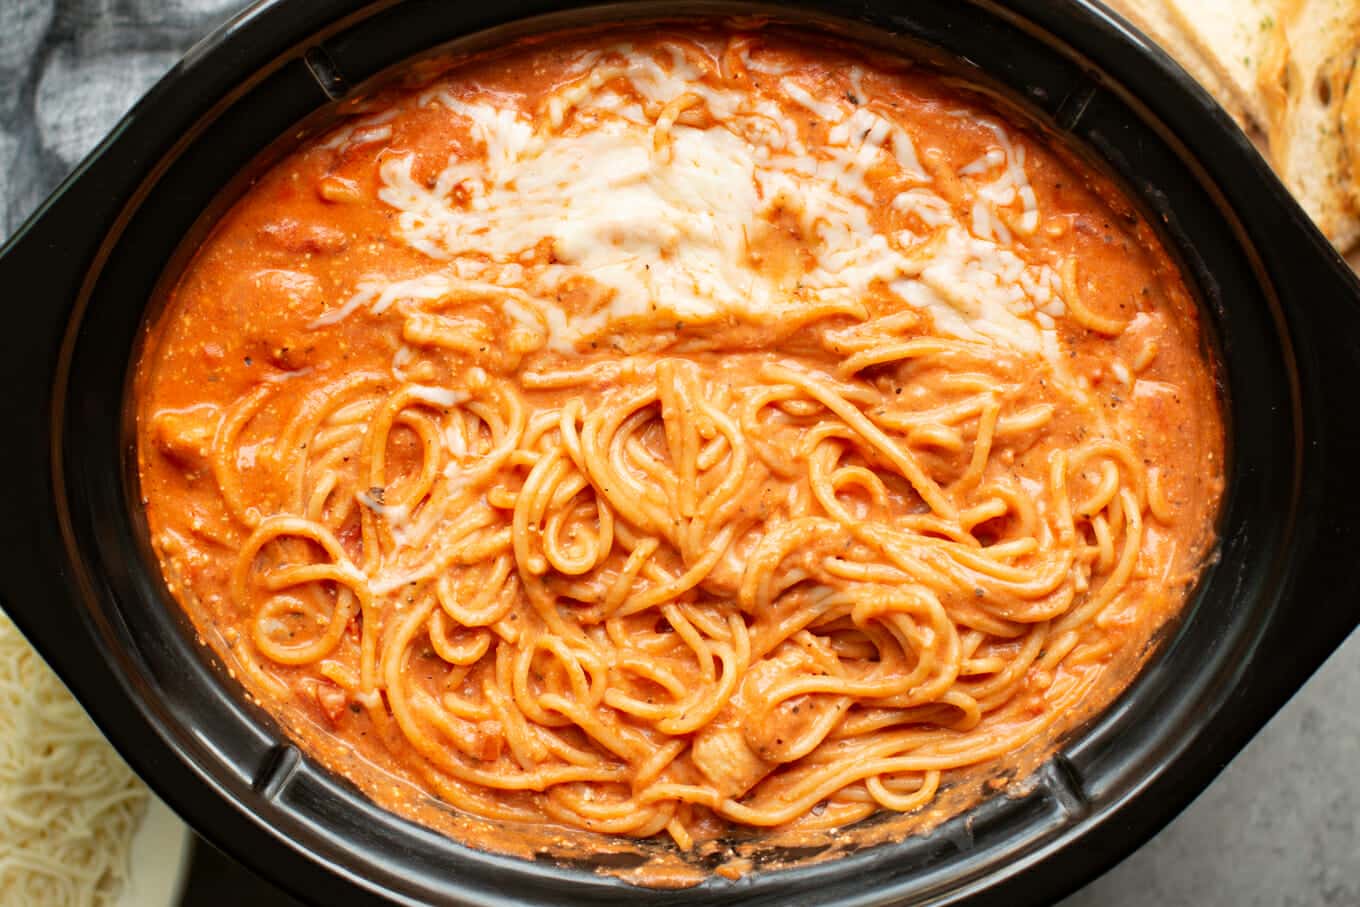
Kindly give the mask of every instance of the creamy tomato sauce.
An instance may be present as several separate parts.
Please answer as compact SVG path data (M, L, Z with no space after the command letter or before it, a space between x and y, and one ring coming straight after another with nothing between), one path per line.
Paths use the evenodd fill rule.
M363 113L291 153L261 176L211 230L150 327L137 375L138 462L151 537L170 589L241 683L305 751L386 806L476 845L526 854L649 841L653 884L681 878L654 867L724 864L743 831L807 838L886 810L905 815L892 834L928 826L979 797L978 782L1031 763L1127 684L1157 630L1182 606L1211 542L1222 481L1223 427L1199 316L1180 275L1146 222L1103 176L932 72L795 35L694 25L564 37L465 61L366 100Z

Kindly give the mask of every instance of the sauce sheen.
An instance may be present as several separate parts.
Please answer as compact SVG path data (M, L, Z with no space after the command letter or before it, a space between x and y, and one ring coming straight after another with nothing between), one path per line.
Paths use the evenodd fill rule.
M932 71L786 32L694 25L569 36L437 66L368 98L358 113L270 167L220 219L179 278L149 332L137 373L138 462L151 539L171 591L247 691L314 757L383 805L477 846L527 855L641 847L651 860L634 878L653 885L692 882L694 865L739 875L762 841L816 840L880 812L903 814L886 835L922 830L1022 775L1131 680L1160 628L1181 608L1211 547L1223 473L1224 429L1197 307L1154 232L1111 183L1063 149Z

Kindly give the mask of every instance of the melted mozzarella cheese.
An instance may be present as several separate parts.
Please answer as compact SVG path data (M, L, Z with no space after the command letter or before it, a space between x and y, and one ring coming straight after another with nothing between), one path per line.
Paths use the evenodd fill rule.
M820 97L791 75L778 82L785 104L706 86L678 48L667 62L629 51L626 66L595 61L549 101L546 130L501 97L464 100L439 90L426 97L465 119L484 154L451 160L429 187L414 178L411 154L389 154L381 166L381 199L399 211L398 234L412 247L441 262L456 279L518 288L508 315L520 324L541 323L548 346L564 351L615 326L651 327L733 318L756 322L784 319L805 306L863 317L865 294L878 287L931 316L942 333L1038 353L1055 347L1041 337L1063 313L1055 275L1006 250L1012 227L1027 234L1038 226L1037 202L1024 170L1024 154L999 125L985 121L997 144L960 173L976 188L970 217L964 223L930 187L908 131L853 99ZM801 274L762 267L750 244L777 216L796 217L805 247ZM361 286L348 304L319 320L324 323L366 305L377 311L399 299L429 300L449 278L435 274L397 289ZM611 87L622 80L651 105L703 106L715 124L704 129L651 119ZM793 122L794 112L810 111L830 125L825 142L808 147ZM876 213L881 204L914 216L926 232L880 230ZM881 201L874 186L890 184L913 186ZM583 286L593 289L572 303L561 302Z

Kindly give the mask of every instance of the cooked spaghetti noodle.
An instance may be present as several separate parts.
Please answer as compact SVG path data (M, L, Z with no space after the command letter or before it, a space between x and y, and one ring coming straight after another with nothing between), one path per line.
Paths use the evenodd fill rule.
M180 280L148 343L138 376L141 476L152 537L171 587L245 684L312 752L392 807L414 813L411 786L475 817L641 838L664 835L683 851L735 827L814 830L845 826L878 811L918 811L965 770L997 764L1033 741L1048 742L1125 683L1155 629L1181 605L1209 544L1221 477L1222 428L1193 303L1152 233L1100 176L925 72L770 33L693 28L649 34L584 36L459 63L425 84L376 96L353 121L276 164L216 227Z
M112 748L58 678L30 646L7 616L0 612L0 904L63 907L106 907L119 903L129 876L131 844L147 810L148 790Z

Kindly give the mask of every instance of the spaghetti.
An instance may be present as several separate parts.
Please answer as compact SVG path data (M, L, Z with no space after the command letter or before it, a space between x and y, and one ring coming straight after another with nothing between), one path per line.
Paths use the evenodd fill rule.
M131 845L147 811L148 790L112 748L57 677L30 646L6 614L0 613L0 790L0 903L56 905L60 907L105 907L119 903L129 879Z
M358 120L278 163L218 225L176 287L139 366L140 472L152 537L170 585L246 685L314 753L392 807L413 812L407 784L475 817L640 838L667 836L683 851L736 827L817 830L929 805L954 779L1054 737L1117 692L1198 573L1221 486L1222 428L1193 304L1153 235L1101 178L924 72L772 33L695 27L661 33L578 37L460 63L431 82L373 98Z

